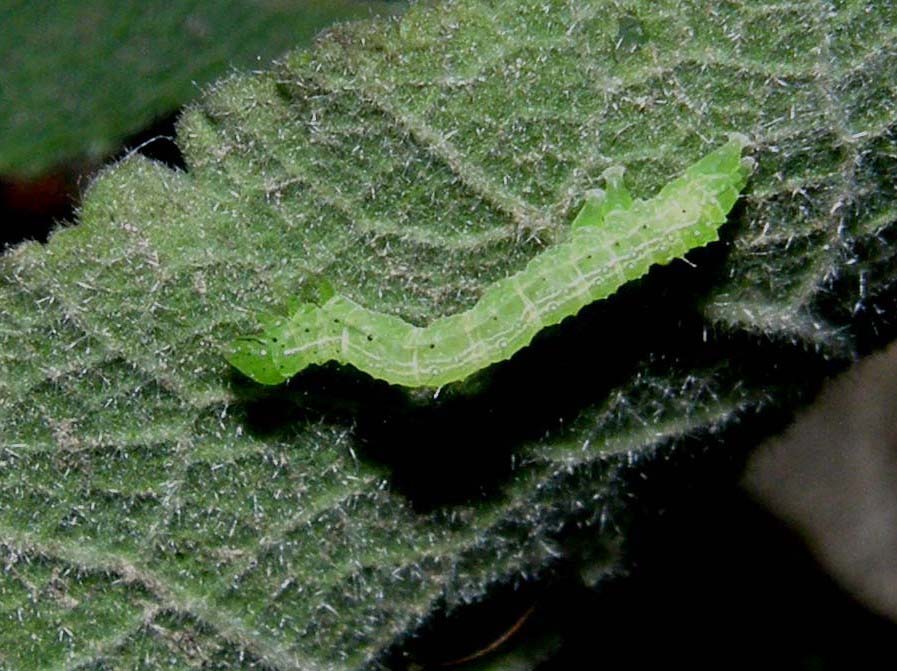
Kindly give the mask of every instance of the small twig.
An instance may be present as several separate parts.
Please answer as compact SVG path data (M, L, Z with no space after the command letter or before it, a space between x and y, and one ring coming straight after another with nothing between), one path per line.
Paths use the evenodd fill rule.
M459 665L482 657L494 651L519 631L534 611L536 607L535 602L517 619L511 627L500 636L488 645L466 656L452 660L440 663L439 666L446 667Z

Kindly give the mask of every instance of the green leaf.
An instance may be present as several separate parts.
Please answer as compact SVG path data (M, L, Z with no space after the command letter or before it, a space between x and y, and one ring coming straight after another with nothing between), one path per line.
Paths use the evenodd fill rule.
M310 42L315 33L334 22L397 10L401 4L378 1L344 0L285 2L278 0L227 2L151 2L129 3L95 0L72 3L14 0L0 9L0 58L5 66L0 71L0 174L34 176L64 161L103 158L126 138L195 97L201 86L227 73L228 69L257 67L290 47Z
M626 529L626 479L650 459L744 451L832 368L894 335L885 310L894 299L897 160L895 15L888 2L872 3L495 2L467 1L413 9L401 20L346 26L267 71L223 80L182 117L178 136L190 169L179 173L135 155L102 173L90 188L77 225L55 233L49 244L19 246L0 260L0 536L6 556L0 586L0 665L12 668L209 668L354 669L389 655L435 611L483 598L497 584L544 575L582 544L611 567ZM323 276L351 299L419 324L469 306L487 284L522 267L544 245L562 239L586 192L609 164L627 164L635 193L649 194L731 131L752 136L759 166L720 244L660 270L564 323L460 393L435 399L412 396L344 369L322 368L273 393L242 385L219 354L223 342L255 327L255 312L288 311L291 299Z

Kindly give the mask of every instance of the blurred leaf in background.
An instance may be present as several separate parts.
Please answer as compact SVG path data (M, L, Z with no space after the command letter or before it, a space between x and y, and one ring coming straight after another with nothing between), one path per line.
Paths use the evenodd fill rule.
M242 0L121 2L117 0L90 0L82 2L57 2L50 0L5 0L0 10L0 177L33 177L55 166L78 159L92 161L105 157L126 137L141 130L159 117L170 113L198 94L202 86L233 68L263 67L284 50L307 43L323 28L337 21L361 18L378 13L398 11L405 3L376 0Z

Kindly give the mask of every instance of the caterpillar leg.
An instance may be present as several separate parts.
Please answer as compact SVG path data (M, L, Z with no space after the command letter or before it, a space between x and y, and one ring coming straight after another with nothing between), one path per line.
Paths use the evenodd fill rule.
M330 281L322 277L317 279L311 284L310 288L312 295L310 302L318 306L325 304L331 298L336 295L336 291Z
M632 198L624 182L625 167L621 166L612 166L601 173L605 183L605 189L595 189L587 193L586 200L582 208L572 223L573 229L587 226L596 227L602 224L608 212L619 209L629 209L632 204Z

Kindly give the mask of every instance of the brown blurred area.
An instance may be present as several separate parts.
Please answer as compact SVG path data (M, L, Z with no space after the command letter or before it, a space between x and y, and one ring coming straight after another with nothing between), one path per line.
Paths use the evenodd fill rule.
M750 461L742 483L751 495L797 532L826 571L852 595L873 610L897 622L897 342L887 349L866 359L826 385L816 402L797 417L790 429L758 448Z
M31 180L4 178L0 177L0 249L23 240L45 240L51 227L55 224L72 218L80 170L59 169L59 171Z

